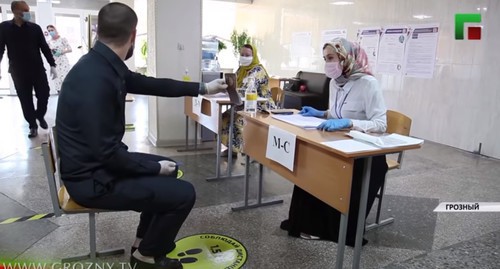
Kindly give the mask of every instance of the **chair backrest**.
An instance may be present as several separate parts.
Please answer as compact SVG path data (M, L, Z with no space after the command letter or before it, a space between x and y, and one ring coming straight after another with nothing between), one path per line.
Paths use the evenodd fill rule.
M408 136L410 134L410 130L412 121L409 117L399 112L391 110L387 110L386 114L387 120L387 128L386 132L389 133L396 133L402 135Z
M283 96L283 91L281 88L277 87L274 87L270 89L272 96L272 98L279 109L280 107L281 109L283 100L284 94Z
M329 92L329 85L330 79L323 73L319 73L303 71L299 71L296 75L296 77L301 79L307 86L307 91L313 93L315 93L324 97L328 100Z
M51 128L49 132L49 138L47 142L42 143L41 147L42 149L42 153L46 170L49 188L53 208L55 216L61 216L63 212L62 212L59 201L58 192L60 182L58 182L56 173L58 172L58 164L57 166L58 158L58 154L55 141L55 128Z
M386 114L387 120L387 128L386 132L389 133L394 133L402 135L409 136L412 120L407 116L399 112L391 110L387 110ZM400 168L402 164L403 158L403 152L399 152L397 161L399 164L398 168Z

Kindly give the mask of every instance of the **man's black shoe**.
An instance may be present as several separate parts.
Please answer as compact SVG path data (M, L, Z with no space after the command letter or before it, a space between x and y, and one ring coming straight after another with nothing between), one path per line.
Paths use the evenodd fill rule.
M38 120L41 128L44 129L48 129L48 125L44 118L42 118Z
M132 255L131 256L130 260L131 266L132 268L141 269L183 269L182 263L178 260L165 257L155 258L155 263L153 264L145 262L142 261L136 258Z
M33 138L37 136L38 135L37 128L30 128L30 130L28 136L29 138Z

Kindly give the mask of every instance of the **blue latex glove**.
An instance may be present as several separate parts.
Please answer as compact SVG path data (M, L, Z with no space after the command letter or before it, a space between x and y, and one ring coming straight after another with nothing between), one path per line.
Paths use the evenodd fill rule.
M329 119L320 124L317 128L317 129L325 131L334 131L342 129L349 128L352 126L352 121L349 119Z
M308 106L304 106L300 112L298 113L301 114L303 116L323 117L324 116L324 112L313 108L313 107Z
M60 50L56 50L54 54L54 56L58 57L62 55L62 52Z

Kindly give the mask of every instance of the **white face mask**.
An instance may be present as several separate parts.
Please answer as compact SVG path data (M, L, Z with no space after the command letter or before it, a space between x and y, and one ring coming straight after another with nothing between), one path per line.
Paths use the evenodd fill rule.
M240 56L239 62L241 66L249 66L253 60L253 57L251 56Z
M325 65L325 75L330 78L335 79L336 79L342 75L342 69L339 62L326 62Z

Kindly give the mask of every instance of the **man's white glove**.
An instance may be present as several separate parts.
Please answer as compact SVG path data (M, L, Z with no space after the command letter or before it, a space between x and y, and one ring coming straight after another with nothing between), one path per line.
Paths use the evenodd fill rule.
M50 70L51 75L51 79L53 80L57 78L57 74L56 69L55 67L51 67Z
M208 95L215 94L221 92L225 92L228 86L225 81L224 79L216 79L212 81L211 82L205 83L204 88L205 86L205 94L210 94Z
M176 167L176 163L171 161L165 160L161 161L159 161L159 163L161 166L161 168L159 174L162 175L170 175L175 171Z

